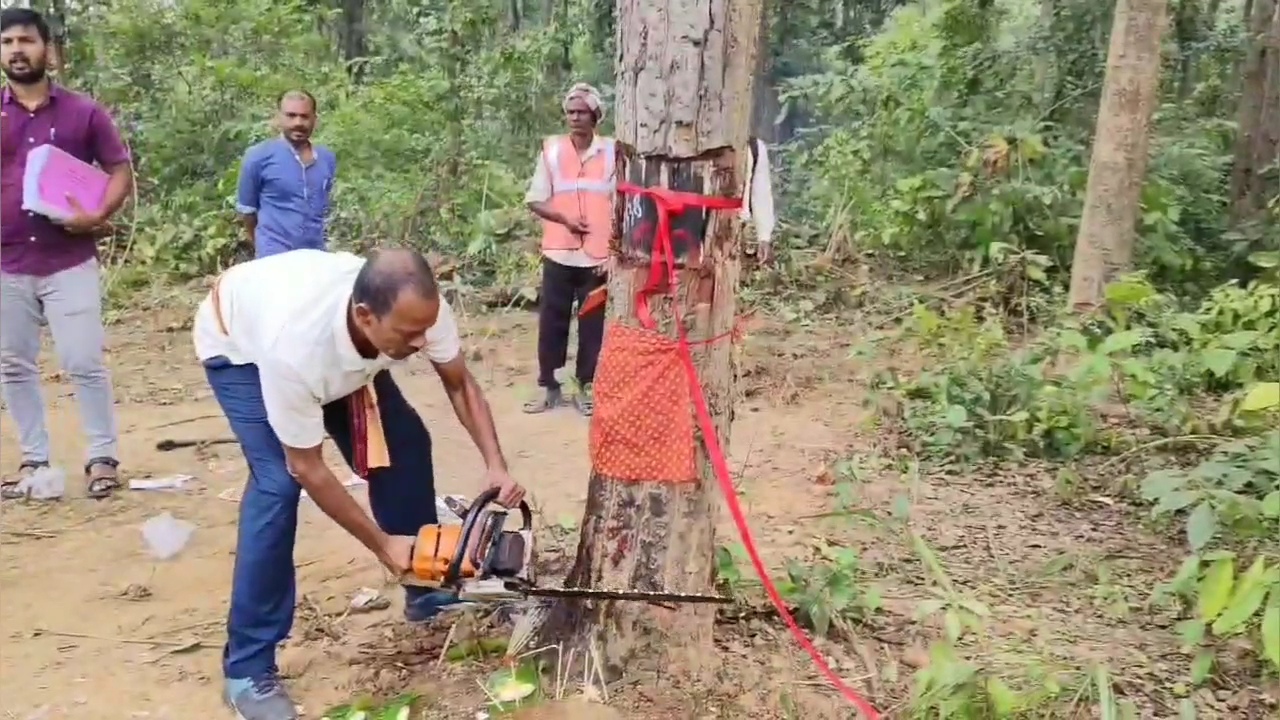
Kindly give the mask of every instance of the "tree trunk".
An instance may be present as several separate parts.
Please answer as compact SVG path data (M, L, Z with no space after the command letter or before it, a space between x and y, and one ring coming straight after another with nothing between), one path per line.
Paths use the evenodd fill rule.
M1033 67L1034 85L1040 100L1041 109L1046 111L1052 108L1056 94L1054 72L1055 51L1052 43L1047 42L1053 30L1056 10L1056 0L1040 0L1036 32L1046 40L1041 50L1035 54Z
M1076 312L1090 311L1102 304L1106 284L1130 267L1148 154L1148 125L1158 97L1161 39L1166 23L1166 0L1118 0L1115 11L1102 98L1097 120L1084 207L1075 247L1068 306Z
M342 28L343 58L350 76L354 81L359 82L364 76L364 59L367 55L366 9L364 0L342 0Z
M1235 144L1235 157L1231 179L1232 219L1237 222L1249 219L1264 208L1271 194L1266 171L1276 163L1280 137L1280 0L1254 0L1251 17L1246 18L1248 44L1242 71L1242 89L1237 118L1237 136Z
M47 59L48 67L60 83L69 83L69 69L71 61L69 53L69 46L70 34L65 0L50 0L48 10L48 18L51 22L52 37L49 55Z
M1173 22L1175 41L1178 53L1178 76L1176 82L1176 96L1179 101L1184 101L1190 96L1194 83L1194 65L1197 45L1201 42L1203 33L1201 29L1204 24L1202 20L1198 0L1179 0Z
M739 196L750 153L747 140L763 0L618 0L618 53L616 125L619 143L619 175L638 185L658 185L710 195ZM570 587L711 593L714 583L714 533L721 499L704 450L699 440L699 482L684 484L621 482L592 472L575 564L564 584ZM664 666L696 673L706 669L695 657L707 658L715 610L691 604L670 612L639 603L563 601L553 606L540 635L547 644L590 651L606 679L618 677L630 658L650 647L664 646L675 653ZM735 212L698 213L693 209L672 224L690 228L705 244L684 254L676 303L653 299L650 306L664 331L674 334L674 317L685 323L693 340L729 333L735 320L741 224ZM648 249L633 239L654 215L650 200L627 196L618 206L620 246L609 284L610 323L634 323L634 294L648 273ZM735 369L731 342L723 340L694 348L694 357L720 440L726 443L733 412Z
M781 110L779 95L773 76L773 65L770 49L771 30L768 12L761 12L755 75L756 79L753 90L750 130L750 134L769 143L779 142L776 133L776 122Z

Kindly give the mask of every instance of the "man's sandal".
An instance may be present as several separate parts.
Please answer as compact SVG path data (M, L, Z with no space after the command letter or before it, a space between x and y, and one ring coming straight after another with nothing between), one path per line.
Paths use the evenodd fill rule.
M100 457L90 460L85 467L85 473L87 484L87 497L94 499L103 499L109 497L122 486L118 473L118 461L108 457Z
M24 461L19 467L17 475L0 481L0 500L15 500L28 498L28 491L22 487L22 483L39 469L50 467L48 462Z
M554 389L546 389L541 398L535 399L525 403L522 410L527 414L539 414L564 405L565 403L563 392L559 387Z
M594 398L592 386L588 384L583 386L575 395L573 403L583 417L592 417L594 410Z

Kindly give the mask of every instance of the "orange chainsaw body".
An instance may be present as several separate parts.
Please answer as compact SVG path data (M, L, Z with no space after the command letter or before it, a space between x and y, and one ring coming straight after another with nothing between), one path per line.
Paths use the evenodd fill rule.
M505 528L508 511L504 509L487 509L497 493L491 489L482 494L470 507L449 507L463 519L462 525L439 523L421 527L416 536L408 575L402 579L402 583L458 590L465 584L469 586L479 581L492 580L531 584L534 544L531 513L527 505L522 502L519 512L522 522L518 529Z
M411 563L412 574L420 581L433 584L443 582L455 557L462 551L463 557L458 577L465 579L473 578L477 573L477 569L472 563L469 556L461 546L463 536L462 525L436 525L422 526L418 532Z

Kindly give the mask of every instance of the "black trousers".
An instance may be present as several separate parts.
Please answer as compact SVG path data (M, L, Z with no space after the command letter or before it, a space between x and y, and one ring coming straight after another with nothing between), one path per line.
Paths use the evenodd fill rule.
M554 372L566 364L570 326L575 315L589 293L605 283L606 277L597 273L596 268L567 266L544 258L539 313L538 355L539 367L538 385L551 389L559 388ZM605 311L602 307L579 320L575 375L578 382L583 384L592 383L603 338Z

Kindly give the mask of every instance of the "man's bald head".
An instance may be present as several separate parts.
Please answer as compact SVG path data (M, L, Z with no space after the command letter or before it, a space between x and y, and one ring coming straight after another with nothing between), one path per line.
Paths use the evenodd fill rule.
M433 272L425 257L417 251L403 248L394 248L373 251L367 255L367 261L357 275L353 289L352 300L354 304L365 306L376 318L381 319L390 313L396 302L405 291L411 291L416 298L433 302L439 299L439 289Z
M287 103L296 102L302 102L309 105L312 114L316 114L318 110L316 98L309 91L301 89L291 89L282 93L279 99L278 105L282 110Z

